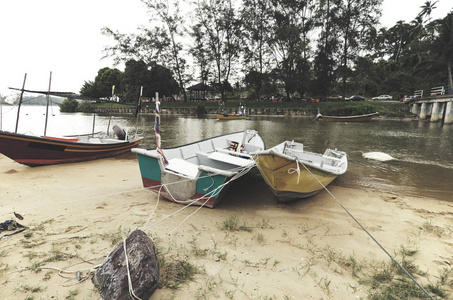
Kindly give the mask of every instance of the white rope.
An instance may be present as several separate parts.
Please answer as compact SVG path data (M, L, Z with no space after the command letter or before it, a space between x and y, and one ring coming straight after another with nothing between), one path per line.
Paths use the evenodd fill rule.
M128 258L126 246L126 237L124 237L123 240L123 246L125 257L127 272L128 278L128 282L129 294L131 297L132 298L138 300L142 300L137 296L136 296L133 290L132 281L129 267L129 263Z
M297 172L298 175L297 180L297 185L299 184L300 176L300 172L299 161L297 157L296 160L297 167L296 169L292 168L289 168L287 172L287 173L291 175L292 174L296 172Z
M305 165L305 164L301 162L301 163L304 167L313 177L328 193L345 211L361 228L391 259L422 291L432 300L434 300L432 296L421 286L405 268L401 265L396 260L374 237L374 236L365 229L362 225L346 208L327 188Z

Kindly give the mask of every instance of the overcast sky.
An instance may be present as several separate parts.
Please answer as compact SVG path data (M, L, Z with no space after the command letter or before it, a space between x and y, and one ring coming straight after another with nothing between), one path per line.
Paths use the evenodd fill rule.
M149 19L144 6L139 0L81 0L73 1L51 0L0 0L0 94L8 96L11 92L8 87L22 88L24 74L27 73L26 89L37 90L48 90L49 76L52 70L52 82L51 90L78 93L84 82L94 79L99 69L105 67L114 67L110 59L101 59L103 55L102 51L103 47L113 43L110 38L103 36L100 32L101 28L106 27L125 33L133 33L139 25L146 25ZM383 0L382 26L391 27L399 20L409 21L413 20L426 0ZM453 0L439 0L433 13L433 18L443 18L453 7Z

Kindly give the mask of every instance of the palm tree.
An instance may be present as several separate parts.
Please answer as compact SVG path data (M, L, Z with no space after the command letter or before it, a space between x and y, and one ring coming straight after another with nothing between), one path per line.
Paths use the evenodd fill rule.
M428 18L425 22L430 20L430 18L429 18L432 12L436 7L435 4L437 4L438 1L433 2L433 3L430 1L426 1L424 5L420 7L422 9L420 13L417 16L417 18L423 19L424 16L427 16Z

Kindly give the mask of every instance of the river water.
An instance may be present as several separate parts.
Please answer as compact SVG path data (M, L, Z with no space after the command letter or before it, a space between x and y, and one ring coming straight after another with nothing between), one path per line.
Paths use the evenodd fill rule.
M408 121L375 119L369 122L351 123L317 122L308 117L264 116L252 117L248 120L220 121L210 118L203 119L161 115L161 126L162 148L180 145L226 133L250 129L257 130L264 140L268 148L286 140L292 140L304 143L306 151L323 152L327 148L336 148L347 153L349 158L349 167L347 173L337 178L333 185L394 193L400 195L427 197L443 200L453 201L453 126L416 120ZM73 113L60 113L58 107L50 107L47 129L47 135L67 135L91 132L93 127L93 114ZM145 137L141 147L152 148L156 145L153 115L140 115L138 119L131 115L117 116L111 117L110 128L116 124L133 134L136 130ZM23 106L21 108L18 133L32 133L42 135L44 131L45 115L45 106ZM16 122L17 108L3 105L2 130L14 131ZM392 161L382 162L363 159L362 154L368 152L384 152L396 158ZM110 117L97 115L95 119L95 131L106 131Z

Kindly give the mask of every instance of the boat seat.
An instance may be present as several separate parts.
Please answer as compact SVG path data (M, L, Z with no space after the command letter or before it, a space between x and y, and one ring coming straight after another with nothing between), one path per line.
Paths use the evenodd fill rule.
M335 157L327 155L323 155L323 158L330 159L328 160L336 161L338 162L342 160L342 159Z
M217 151L210 154L208 156L210 159L226 163L242 167L249 165L252 162L248 159L240 158L240 157L227 154L223 153ZM237 154L238 155L243 155L242 153L232 152ZM228 150L223 150L226 151Z
M248 154L243 152L238 152L225 149L219 148L215 148L215 151L218 152L225 154L228 154L234 156L238 156L246 158L250 158L252 157Z
M191 178L196 178L198 174L198 165L191 163L179 158L173 158L168 161L168 165L164 169L169 170L176 173L184 175Z

